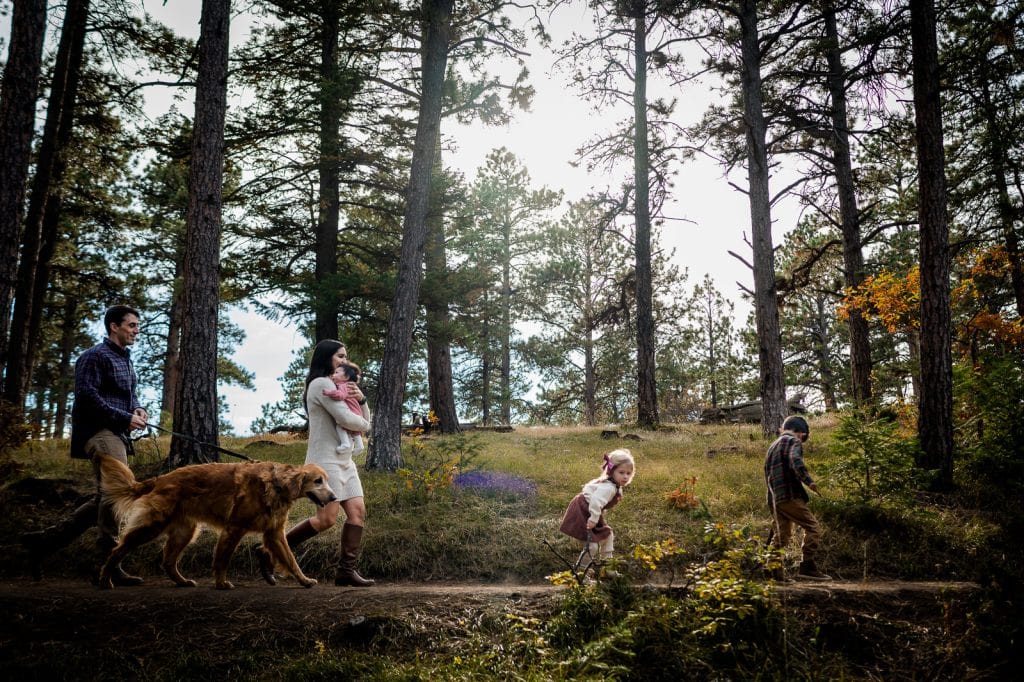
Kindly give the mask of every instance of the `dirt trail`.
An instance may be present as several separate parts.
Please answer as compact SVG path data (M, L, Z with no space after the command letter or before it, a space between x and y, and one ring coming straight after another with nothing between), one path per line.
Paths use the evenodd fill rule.
M103 591L81 580L47 579L37 583L27 579L0 581L0 608L9 617L0 622L0 636L18 640L23 626L38 631L52 627L55 632L88 624L103 630L130 633L140 625L157 619L166 623L180 617L189 619L196 628L206 618L213 629L233 620L272 618L277 623L290 620L334 622L369 617L402 617L412 613L431 618L447 618L467 611L511 608L529 611L543 607L567 588L541 584L423 583L380 583L370 588L339 588L328 583L305 589L286 579L274 588L258 580L235 580L236 589L221 592L202 582L197 588L177 588L161 576L149 578L144 586ZM975 584L959 582L852 581L803 582L799 581L775 586L779 597L804 599L895 598L926 600L966 594L979 588Z
M233 591L214 590L210 579L195 588L177 588L161 576L148 578L144 586L101 591L83 580L48 579L38 582L22 579L0 581L0 669L26 671L47 667L53 675L70 679L124 679L124 669L154 671L181 665L182 657L206 655L206 666L215 663L229 669L240 652L308 652L330 647L402 653L422 649L436 651L455 646L491 619L514 615L545 617L564 588L544 584L382 583L370 588L339 588L326 583L307 590L288 580L272 587L257 580L238 580ZM878 615L923 626L939 619L944 602L955 601L978 589L974 584L887 581L871 582L832 581L825 583L798 582L776 586L779 600L819 614L823 623L854 623L859 631L876 627ZM79 666L90 660L89 671Z

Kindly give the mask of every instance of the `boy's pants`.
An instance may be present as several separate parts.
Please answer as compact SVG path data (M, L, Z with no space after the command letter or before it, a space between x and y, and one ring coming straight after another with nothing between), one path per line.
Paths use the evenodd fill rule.
M774 514L777 525L777 530L772 545L784 549L791 540L794 524L804 529L804 537L802 545L802 557L804 561L812 561L820 541L821 531L818 522L805 501L798 499L793 499L775 504Z

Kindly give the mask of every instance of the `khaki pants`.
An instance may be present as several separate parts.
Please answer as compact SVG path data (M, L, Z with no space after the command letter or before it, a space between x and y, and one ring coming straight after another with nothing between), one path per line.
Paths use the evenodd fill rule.
M773 542L774 546L784 549L789 543L791 539L794 525L801 527L804 531L804 539L801 547L803 561L813 560L820 541L821 534L820 525L804 500L794 499L777 503L774 510L774 514L777 526Z
M92 463L97 484L97 519L96 523L99 534L98 542L104 546L112 546L117 543L120 528L113 511L113 506L103 500L100 488L100 468L98 454L103 454L114 458L126 465L128 464L126 444L118 435L109 430L104 429L100 431L87 441L85 445L85 451L92 459Z

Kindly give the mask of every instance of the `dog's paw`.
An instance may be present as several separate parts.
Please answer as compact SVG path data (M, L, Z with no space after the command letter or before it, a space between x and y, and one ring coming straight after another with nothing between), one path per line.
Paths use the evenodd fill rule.
M112 579L109 577L105 577L101 576L98 580L96 584L97 588L103 590L108 590L113 589L114 585Z
M217 583L215 587L219 590L229 590L234 589L234 585L229 581L225 580L225 581Z
M310 578L306 578L306 581L299 581L302 586L306 588L310 588L318 584L318 580Z
M190 588L198 586L197 585L196 581L191 579L187 579L182 581L176 582L176 587L186 587Z

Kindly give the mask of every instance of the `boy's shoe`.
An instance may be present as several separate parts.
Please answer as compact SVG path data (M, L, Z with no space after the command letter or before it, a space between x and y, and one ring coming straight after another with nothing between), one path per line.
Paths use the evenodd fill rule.
M832 580L832 577L819 571L816 566L814 560L805 560L800 563L799 569L796 577L800 579L818 580L823 581Z

